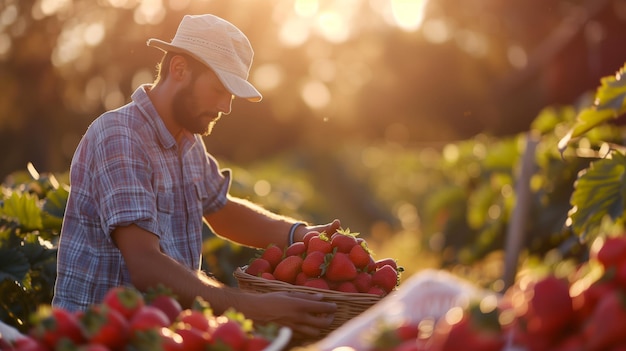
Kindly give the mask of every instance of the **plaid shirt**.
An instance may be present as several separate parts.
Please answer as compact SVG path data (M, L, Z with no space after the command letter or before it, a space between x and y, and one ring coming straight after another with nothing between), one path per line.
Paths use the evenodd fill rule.
M201 136L187 133L179 146L166 128L146 93L146 85L133 92L131 103L102 115L91 124L76 150L70 169L70 192L60 238L57 262L57 278L52 305L71 310L83 310L90 304L99 303L110 288L120 285L131 285L130 276L120 251L114 246L110 234L118 226L133 224L159 236L162 251L189 269L200 269L201 259L203 214L213 212L225 205L231 179L229 170L220 171L217 162L207 153Z

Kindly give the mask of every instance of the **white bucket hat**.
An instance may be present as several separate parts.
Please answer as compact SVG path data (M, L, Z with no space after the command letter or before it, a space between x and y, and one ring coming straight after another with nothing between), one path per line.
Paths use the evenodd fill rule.
M186 15L182 20L173 39L170 43L154 38L148 40L146 45L158 48L166 52L173 52L186 53L209 66L213 70L227 90L237 97L247 99L254 102L260 101L263 97L252 84L247 81L253 57L253 51L250 43L246 36L236 27L228 21L213 15L206 14L204 15Z

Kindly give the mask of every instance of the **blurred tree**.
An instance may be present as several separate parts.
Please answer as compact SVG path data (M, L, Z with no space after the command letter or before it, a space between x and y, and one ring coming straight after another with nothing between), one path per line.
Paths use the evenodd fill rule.
M601 76L613 73L626 58L626 48L619 44L626 22L626 0L537 0L514 2L495 0L416 0L412 2L388 0L355 1L297 0L290 1L210 0L0 0L0 132L0 145L5 151L0 167L0 177L24 167L29 160L44 171L65 171L78 141L88 124L103 111L124 104L137 85L150 82L161 52L145 45L147 38L171 39L183 14L212 12L233 22L249 36L256 53L251 78L264 94L264 101L258 105L236 100L233 113L218 124L214 134L207 138L207 147L217 155L242 164L288 148L324 151L342 139L386 140L403 143L435 143L470 137L480 132L504 134L525 130L542 107L553 102L569 101L593 87ZM400 22L408 16L414 22ZM399 9L400 4L416 6Z

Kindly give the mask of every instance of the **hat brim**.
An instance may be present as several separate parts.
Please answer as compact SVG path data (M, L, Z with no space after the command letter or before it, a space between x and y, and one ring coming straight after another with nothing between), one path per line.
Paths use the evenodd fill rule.
M218 77L227 90L237 97L240 98L246 99L252 102L258 102L262 100L262 96L254 86L246 80L226 71L214 68L210 63L204 60L188 50L158 39L152 38L147 41L147 45L153 47L157 48L165 52L169 52L184 53L207 65Z

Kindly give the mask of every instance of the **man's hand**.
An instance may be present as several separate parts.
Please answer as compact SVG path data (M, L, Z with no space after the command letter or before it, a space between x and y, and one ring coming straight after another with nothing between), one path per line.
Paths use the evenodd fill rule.
M310 226L301 226L297 228L294 236L295 240L293 241L302 241L304 237L307 233L312 231L316 231L320 233L324 232L329 235L331 235L341 228L341 222L336 218L333 222L326 224Z
M322 301L323 296L319 294L312 294L300 292L275 292L260 294L249 294L245 299L247 300L241 306L241 311L246 317L261 323L273 322L291 328L294 333L310 337L315 337L320 335L322 329L327 328L332 323L337 307L335 303Z

